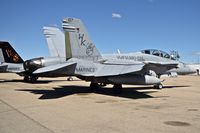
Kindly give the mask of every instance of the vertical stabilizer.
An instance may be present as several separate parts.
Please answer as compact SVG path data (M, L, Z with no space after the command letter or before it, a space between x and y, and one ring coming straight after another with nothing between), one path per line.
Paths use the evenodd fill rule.
M80 19L72 18L65 18L67 19L63 19L63 23L62 24L65 35L65 36L66 54L67 58L71 58L71 57L83 59L95 61L98 61L101 57L100 53L99 52L89 37L89 36L83 24Z
M43 32L46 38L50 54L53 57L65 57L65 38L64 34L59 28L55 27L43 27Z

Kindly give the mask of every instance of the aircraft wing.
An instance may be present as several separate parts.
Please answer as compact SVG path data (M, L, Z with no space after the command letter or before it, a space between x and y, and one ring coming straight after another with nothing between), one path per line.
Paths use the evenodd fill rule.
M173 63L159 62L142 62L144 63L134 61L120 60L122 61L116 60L108 60L104 62L103 63L101 63L105 65L100 66L100 68L94 75L95 77L108 76L112 76L128 74L138 73L142 73L144 72L144 68L151 69L149 70L154 70L159 73L161 72L165 72L165 71L170 69L175 68L178 66L178 63L172 62ZM164 68L166 69L161 69Z
M64 63L60 64L52 65L45 67L40 68L33 72L33 74L38 75L45 75L43 74L47 75L51 75L55 74L64 73L66 72L67 75L68 71L69 71L73 68L70 66L74 66L77 64L73 62L68 62L70 63Z

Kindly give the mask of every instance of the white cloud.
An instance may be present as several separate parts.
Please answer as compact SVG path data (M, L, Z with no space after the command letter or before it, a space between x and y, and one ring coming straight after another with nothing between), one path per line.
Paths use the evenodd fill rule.
M121 18L122 17L121 14L117 13L112 13L112 18Z

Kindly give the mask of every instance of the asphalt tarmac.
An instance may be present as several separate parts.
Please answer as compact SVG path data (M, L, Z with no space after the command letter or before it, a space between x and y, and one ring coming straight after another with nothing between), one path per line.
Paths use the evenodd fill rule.
M111 85L92 91L90 90L88 82L83 81L76 79L72 81L67 81L67 77L61 78L45 78L39 79L39 82L34 84L24 83L21 78L15 74L0 74L0 133L128 133L132 132L145 133L169 133L173 132L178 133L200 133L200 76L180 76L176 78L165 78L164 87L162 90L158 90L154 89L150 86L127 86L123 85L123 89L122 93L118 94L113 90Z

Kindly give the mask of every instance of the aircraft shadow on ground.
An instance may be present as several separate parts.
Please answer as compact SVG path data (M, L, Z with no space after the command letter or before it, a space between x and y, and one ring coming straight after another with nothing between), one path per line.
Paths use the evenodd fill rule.
M86 95L92 93L93 93L110 96L126 98L134 99L151 98L161 98L159 97L154 97L148 94L153 93L154 93L158 91L163 91L161 90L152 90L152 87L149 86L145 87L133 87L123 88L121 92L116 92L116 90L112 88L100 88L93 90L90 89L90 87L80 86L62 86L58 88L48 89L17 89L17 91L24 91L29 92L34 94L38 94L43 95L38 98L39 99L54 99L63 97L75 94L80 95ZM164 89L182 87L191 87L187 85L184 86L165 86ZM139 90L146 90L141 92ZM165 97L164 95L163 97Z
M190 85L182 85L178 86L163 86L163 89L166 89L177 88L190 87L192 86Z
M94 91L89 88L90 87L78 86L62 86L58 88L54 88L50 90L40 89L17 89L17 91L26 91L35 94L39 94L43 95L38 98L41 99L52 99L59 98L75 94L82 95L86 95L92 93L94 93L104 95L119 97L135 99L146 98L155 98L147 94L153 93L159 91L157 90L151 90L143 92L141 92L137 91L138 88L141 89L152 89L152 87L150 87L144 88L146 87L139 88L140 87L135 88L123 88L121 92L117 92L112 88L99 88L94 90Z
M13 79L15 80L4 80L0 81L0 83L7 83L11 82L22 83L27 83L29 82L24 82L26 81L15 79L17 80ZM41 80L39 81L38 81L34 83L28 83L31 84L46 84L54 81L48 80Z
M66 80L39 80L33 83L26 82L23 80L16 79L12 80L4 80L0 79L1 80L0 83L13 82L25 83L34 84L45 84L53 82L57 82L68 81ZM78 81L80 80L71 80L73 81L69 81L69 82Z

